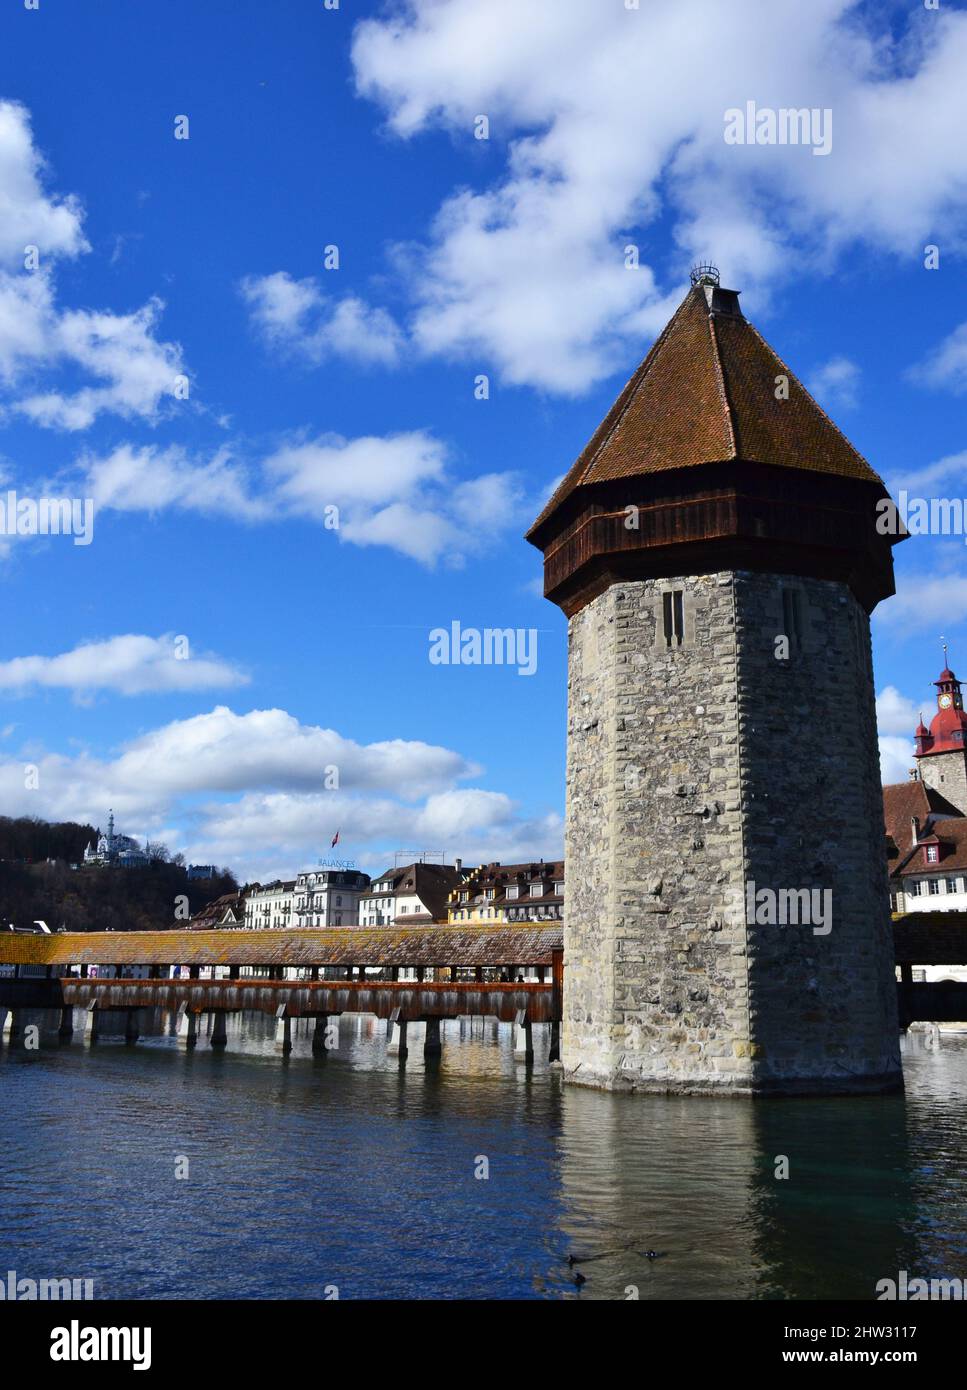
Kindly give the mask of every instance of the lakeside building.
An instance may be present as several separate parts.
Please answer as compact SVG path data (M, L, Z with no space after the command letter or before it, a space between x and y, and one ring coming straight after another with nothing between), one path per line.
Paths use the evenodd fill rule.
M449 924L483 924L562 920L564 895L564 861L541 861L507 865L496 862L481 866L450 893L447 904Z
M278 880L265 885L254 884L245 892L244 925L247 930L285 929L296 924L294 917L294 902L296 879L286 881Z
M417 861L402 867L388 869L374 878L370 886L360 897L358 922L359 926L416 926L448 923L448 897L472 871L463 867L462 860L458 859L451 865Z
M229 893L221 896L205 906L192 916L188 925L189 930L242 930L245 925L245 894L241 891L234 894Z
M299 873L295 881L291 926L306 928L353 926L358 925L360 898L370 884L370 876L358 870L320 868Z
M888 852L891 908L897 913L917 911L967 911L967 716L963 705L962 684L947 665L937 680L937 710L928 729L921 718L915 733L916 764L907 783L887 785L883 790Z

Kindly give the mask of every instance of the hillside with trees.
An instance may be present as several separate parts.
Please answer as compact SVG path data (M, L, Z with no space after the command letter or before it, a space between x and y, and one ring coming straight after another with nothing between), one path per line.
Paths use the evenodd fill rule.
M187 917L218 896L237 891L237 883L230 871L220 870L214 878L189 880L184 865L159 855L142 867L121 868L104 865L70 868L81 862L85 846L95 837L94 827L67 823L49 823L32 818L0 818L0 929L29 926L36 920L44 921L53 932L62 926L71 931L156 930L186 925Z

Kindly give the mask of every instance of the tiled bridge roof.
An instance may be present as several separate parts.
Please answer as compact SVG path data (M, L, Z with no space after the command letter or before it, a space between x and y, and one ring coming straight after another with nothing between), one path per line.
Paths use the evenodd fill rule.
M563 948L563 928L558 924L507 927L354 928L324 930L292 929L241 931L237 930L35 934L0 932L0 963L42 965L88 964L109 965L163 965L400 966L484 966L551 965L553 950Z

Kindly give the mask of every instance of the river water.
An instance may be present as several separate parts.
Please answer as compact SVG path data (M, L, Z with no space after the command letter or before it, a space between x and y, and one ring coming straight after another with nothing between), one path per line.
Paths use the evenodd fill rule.
M548 1065L545 1029L535 1029L535 1067L514 1060L509 1028L476 1019L446 1023L442 1062L425 1066L417 1045L403 1070L386 1052L384 1023L344 1015L338 1051L317 1059L298 1025L291 1057L276 1055L272 1020L247 1014L230 1020L227 1050L212 1050L205 1038L189 1053L158 1016L136 1047L106 1035L93 1048L43 1032L39 1049L0 1048L0 1277L93 1278L95 1298L427 1298L873 1298L878 1279L967 1276L967 1043L905 1040L905 1097L749 1101L615 1096L567 1087Z

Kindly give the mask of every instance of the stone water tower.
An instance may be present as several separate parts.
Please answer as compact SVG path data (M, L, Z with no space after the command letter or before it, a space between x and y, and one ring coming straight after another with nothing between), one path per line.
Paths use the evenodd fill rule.
M545 593L570 620L566 840L564 1068L569 1081L611 1089L726 1094L857 1093L902 1086L868 615L893 589L892 536L877 530L878 504L888 496L880 479L741 313L737 292L722 288L714 267L698 267L685 299L527 535L544 554Z

